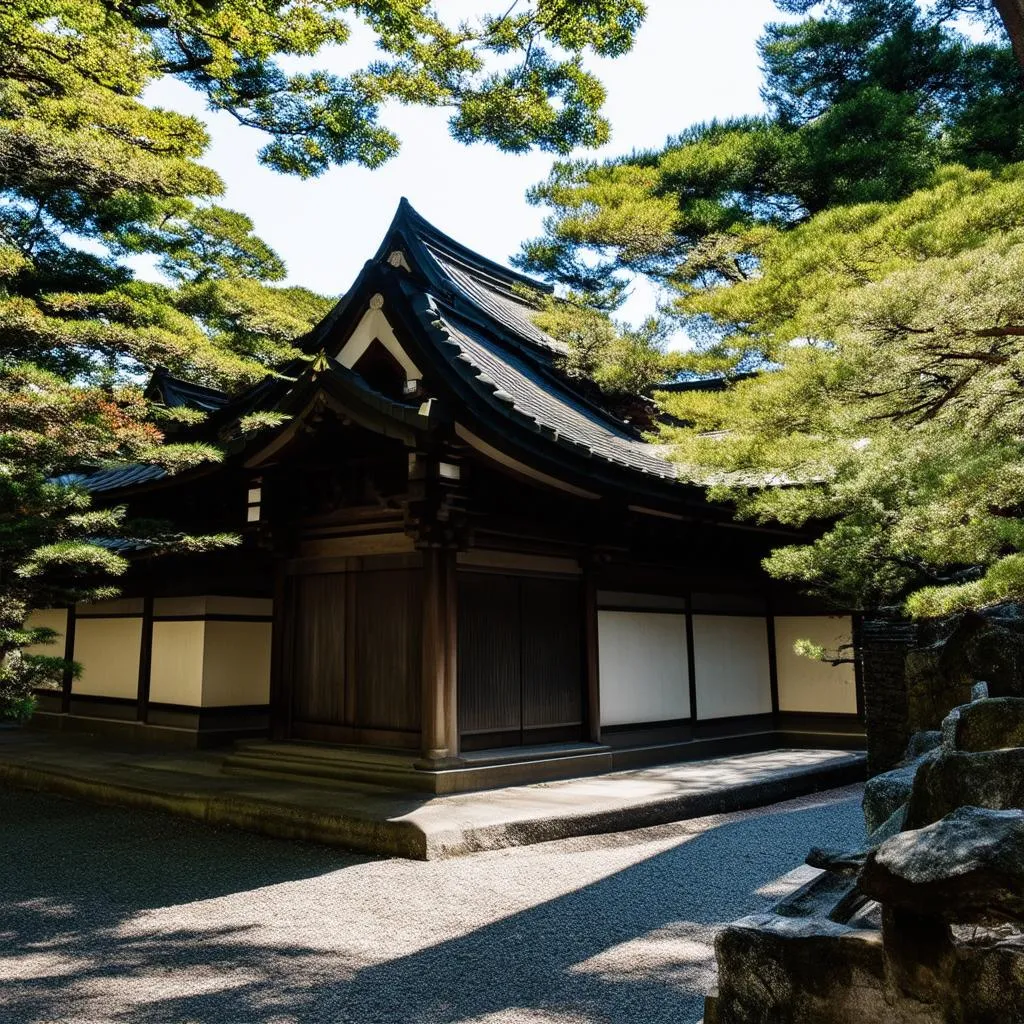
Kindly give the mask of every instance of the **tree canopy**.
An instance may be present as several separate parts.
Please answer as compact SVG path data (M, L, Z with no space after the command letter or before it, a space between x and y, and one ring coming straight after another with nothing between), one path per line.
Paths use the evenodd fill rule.
M789 12L814 11L811 17L768 25L760 42L766 114L688 127L661 149L598 162L582 159L555 163L547 180L531 189L529 200L548 209L544 236L527 243L517 262L524 268L576 289L599 293L632 274L643 274L674 290L742 279L753 267L749 246L752 229L788 227L836 205L898 199L925 185L937 167L948 162L983 168L1024 158L1024 82L1010 46L1000 38L972 39L960 32L949 8L901 0L837 0L823 5L801 0L784 0L778 5Z
M396 153L401 140L380 122L381 108L388 101L452 109L451 132L463 142L486 141L513 153L536 147L560 153L606 141L609 126L599 112L605 95L599 80L582 66L585 51L613 57L628 51L646 11L641 0L541 0L505 5L457 23L444 20L429 0L315 0L299 4L281 0L210 0L18 0L0 12L0 31L6 43L0 77L32 91L68 96L83 82L124 96L137 96L143 83L163 75L174 75L205 95L211 108L228 112L241 123L268 135L259 159L279 171L309 176L348 162L376 168ZM381 55L348 75L330 71L345 59L332 51L349 43L354 23L371 30Z
M162 76L173 75L267 139L258 158L276 171L308 177L349 162L375 168L397 152L400 140L379 121L388 101L452 109L451 134L465 142L486 141L511 152L536 147L562 153L607 139L602 86L581 64L586 51L612 57L627 51L645 12L640 0L545 0L511 5L458 24L446 22L426 0L318 0L298 4L280 0L16 0L0 7L0 714L29 711L32 686L67 671L62 659L26 655L22 649L47 637L22 625L28 609L102 595L127 564L115 539L143 538L152 550L197 550L236 542L232 536L187 537L172 524L130 524L123 509L95 509L79 483L82 471L118 461L157 463L173 471L222 456L212 444L168 442L168 425L202 418L194 410L166 410L146 401L142 385L157 365L197 383L232 389L260 380L300 354L292 344L327 312L329 301L298 287L281 287L286 268L244 215L220 205L224 184L201 160L209 140L200 120L146 104L145 88ZM380 57L348 75L331 73L356 22L374 33ZM160 281L139 279L144 264L160 271Z
M797 525L813 522L828 525L818 541L775 551L767 567L846 604L868 609L904 600L914 614L933 615L1024 594L1024 507L1019 499L1024 475L1024 435L1021 416L1024 321L1024 166L1016 164L997 171L943 167L927 187L898 202L839 207L765 240L759 258L762 273L745 281L693 295L685 301L692 314L711 318L732 352L759 352L773 369L736 381L724 392L665 394L664 407L691 426L668 431L694 476L719 479L718 493L737 501L741 514Z
M741 515L820 529L818 542L779 549L766 563L769 570L852 608L901 605L916 615L933 615L1024 595L1024 435L1021 418L1024 312L1021 273L1024 256L1024 81L995 8L985 3L915 3L910 0L780 0L779 7L803 18L768 26L761 41L766 115L688 128L660 151L611 160L559 163L531 197L550 208L544 237L525 244L520 264L589 297L592 309L614 308L631 274L646 275L664 290L664 316L687 331L693 344L661 369L724 375L725 390L660 393L671 423L660 436L675 445L686 476L714 484L713 495L735 502ZM989 32L964 35L964 16Z

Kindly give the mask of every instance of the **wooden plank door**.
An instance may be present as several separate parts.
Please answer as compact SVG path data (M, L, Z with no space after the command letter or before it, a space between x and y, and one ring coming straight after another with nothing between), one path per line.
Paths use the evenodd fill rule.
M462 572L458 584L458 695L460 747L467 750L581 739L583 722L582 622L580 584L575 580L515 576L501 573Z

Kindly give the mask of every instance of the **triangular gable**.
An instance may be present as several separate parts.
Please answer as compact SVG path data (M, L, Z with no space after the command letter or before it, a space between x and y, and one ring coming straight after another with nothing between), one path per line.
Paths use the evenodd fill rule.
M358 363L377 341L381 344L404 372L407 385L413 388L422 380L423 374L400 343L383 309L384 303L383 296L378 293L370 297L368 308L342 345L336 355L336 359L344 367L358 371Z

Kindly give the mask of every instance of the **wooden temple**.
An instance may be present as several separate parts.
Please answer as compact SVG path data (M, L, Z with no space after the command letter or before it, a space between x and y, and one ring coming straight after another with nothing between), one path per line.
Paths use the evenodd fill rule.
M806 636L831 648L849 642L855 619L815 605L762 572L761 558L792 533L736 521L697 486L681 483L665 450L644 438L643 407L629 415L559 369L563 346L534 326L528 292L546 287L474 253L427 223L403 200L381 246L339 304L301 344L310 357L234 397L158 373L149 388L156 401L205 410L207 419L183 437L212 439L229 452L225 460L170 477L155 467L127 466L92 473L83 480L99 503L127 504L134 516L172 517L189 532L239 532L243 544L205 555L152 558L137 552L121 599L35 613L35 621L55 627L83 672L57 692L43 692L37 722L51 727L124 733L146 742L200 745L263 737L267 751L330 749L336 764L397 766L437 790L442 779L470 772L463 788L512 777L475 771L489 765L517 765L515 778L532 778L784 745L857 746L862 740L860 687L854 666L821 664L795 655L794 640ZM263 409L284 413L284 426L248 437L238 429L241 417Z

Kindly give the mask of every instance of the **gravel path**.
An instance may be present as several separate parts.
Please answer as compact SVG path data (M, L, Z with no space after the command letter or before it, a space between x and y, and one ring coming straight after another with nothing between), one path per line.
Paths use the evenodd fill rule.
M164 816L75 803L36 794L0 792L0 1019L6 1024L30 1022L208 1022L212 1024L350 1024L691 1024L702 1017L702 996L713 980L713 935L720 924L765 907L807 875L798 868L811 845L843 845L863 834L857 786L760 809L613 835L575 839L427 863L368 858L218 829Z

